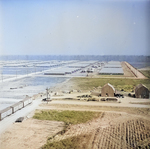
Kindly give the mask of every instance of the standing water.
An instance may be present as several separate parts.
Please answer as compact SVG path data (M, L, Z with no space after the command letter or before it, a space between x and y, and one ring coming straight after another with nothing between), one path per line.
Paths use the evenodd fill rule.
M42 61L18 61L20 62L14 61L1 61L1 67L0 72L1 70L0 85L0 110L10 106L15 103L22 100L27 96L25 95L31 96L46 91L46 88L54 87L56 84L64 82L64 81L69 78L65 77L61 77L57 76L56 77L52 76L47 76L42 73L45 71L55 69L59 67L61 67L57 65L61 63L57 61L46 61L48 62Z

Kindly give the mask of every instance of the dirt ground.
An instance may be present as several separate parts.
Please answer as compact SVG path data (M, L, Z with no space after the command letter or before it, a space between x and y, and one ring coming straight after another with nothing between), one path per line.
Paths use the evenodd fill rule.
M132 78L136 77L134 75L130 70L125 64L124 62L121 62L121 64L124 74L125 77L134 77Z
M85 124L81 124L70 126L64 135L59 135L55 136L53 140L50 141L58 141L71 137L75 137L83 135L88 136L88 140L85 141L87 142L81 141L80 142L81 146L85 145L84 146L84 148L89 149L105 149L103 148L117 149L124 148L122 149L135 148L149 148L150 146L150 131L149 133L150 127L150 121L148 120L143 119L142 117L138 117L134 116L124 113L120 113L104 112L102 116L96 119Z
M109 106L88 105L80 104L69 104L69 101L68 104L53 104L53 103L46 105L48 104L42 104L41 106L43 110L45 106L45 108L48 109L70 110L81 110L86 111L84 110L93 111L101 111L102 115L98 118L83 124L73 125L71 125L63 135L57 134L51 141L51 142L55 141L59 141L65 139L73 137L79 137L80 139L80 144L81 148L92 149L101 149L108 148L113 149L111 148L117 149L124 148L122 149L135 148L150 148L150 109L148 108L119 107L118 105L117 107ZM76 103L78 102L73 102Z
M50 109L61 110L66 110L99 111L103 114L98 118L83 124L70 125L67 130L62 136L61 134L55 135L63 129L64 124L63 122L49 121L43 121L30 118L23 121L23 123L14 123L6 132L1 135L0 140L0 149L11 149L18 148L23 149L28 148L33 149L37 149L44 145L49 137L56 136L49 141L58 141L72 137L76 137L80 137L80 139L81 149L83 145L87 149L99 149L108 148L112 149L112 148L116 149L125 148L123 149L132 148L150 148L150 108L141 108L127 107L115 106L102 106L100 102L95 102L73 101L57 100L53 102L45 103L41 104L38 110L44 109L46 110ZM144 102L148 102L145 99ZM85 136L81 137L80 136Z
M25 120L21 123L15 123L4 133L0 136L0 149L37 149L39 148L46 143L48 137L55 135L57 133L63 129L65 123L61 122L54 121L38 120L30 118Z

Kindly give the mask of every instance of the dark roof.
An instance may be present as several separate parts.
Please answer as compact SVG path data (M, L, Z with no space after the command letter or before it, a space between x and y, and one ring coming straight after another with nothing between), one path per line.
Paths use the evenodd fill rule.
M148 91L148 89L145 85L141 84L140 84L136 86L135 90L136 92L139 88L143 87L147 89Z

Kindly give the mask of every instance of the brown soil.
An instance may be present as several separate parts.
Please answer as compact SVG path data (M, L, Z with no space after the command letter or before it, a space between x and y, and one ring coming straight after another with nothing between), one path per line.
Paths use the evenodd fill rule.
M59 103L55 103L43 104L37 109L40 110L45 110L43 109L47 110L49 109L52 110L69 110L86 111L97 111L106 112L110 112L110 111L114 113L124 113L133 114L138 116L139 114L139 116L148 117L150 118L150 107L148 104L147 108L127 107L121 107L119 103L115 104L115 106L111 106L113 103L107 103L109 106L102 105L101 102L89 102L89 105L88 103L83 101L84 102L73 101L75 102L64 101L60 101L60 105ZM143 105L142 103L141 107ZM129 104L132 105L134 104Z
M0 149L37 149L41 147L42 145L46 143L48 137L50 137L54 135L63 129L64 125L64 123L62 122L51 121L41 120L31 119L33 118L25 120L21 123L15 123L4 133L0 136Z
M121 64L124 74L125 77L134 77L133 73L130 71L130 69L126 66L124 62L121 63Z
M92 121L82 124L74 125L70 125L67 130L62 136L61 134L55 135L62 130L63 130L64 124L63 122L49 121L32 119L32 118L24 120L22 123L15 123L4 133L0 137L0 149L12 149L16 148L23 149L37 149L46 144L48 138L55 136L53 139L48 139L51 141L58 141L74 137L78 141L81 148L89 149L110 148L139 148L144 148L149 147L150 139L150 111L149 100L143 99L143 100L128 98L124 97L120 103L114 102L116 103L94 102L90 102L74 100L61 100L61 98L75 98L80 95L90 94L90 92L81 93L77 93L67 94L63 94L63 96L58 96L54 101L47 103L49 104L43 102L39 108L39 110L44 109L66 110L89 111L98 111L103 112L102 116ZM135 105L130 103L138 103L142 107L145 103L147 108L140 108L130 107ZM68 87L72 87L72 84L69 84ZM55 100L58 98L60 100Z
M125 148L123 149L132 148L150 148L150 108L134 108L122 107L100 106L88 105L90 106L85 105L63 104L53 104L52 102L48 104L42 104L40 109L44 109L73 110L80 110L97 111L101 111L102 115L98 118L93 120L86 123L74 125L69 125L69 126L64 134L57 133L63 130L64 123L60 122L40 120L30 119L24 120L23 123L16 123L11 126L5 133L1 135L0 140L0 149L12 149L16 148L25 149L38 149L46 143L47 139L51 137L53 139L49 139L50 142L64 140L69 138L75 139L78 144L76 148L80 149L101 149L105 148L116 149Z
M72 138L73 139L71 140L76 142L78 139L79 146L76 147L80 149L86 148L84 149L99 149L108 148L112 149L112 148L116 149L125 148L123 149L134 148L150 148L150 109L148 108L138 108L118 107L114 107L108 106L110 107L102 106L93 106L69 104L55 104L51 103L47 105L42 104L43 110L45 106L46 110L47 109L72 110L81 110L86 111L84 110L93 111L103 111L103 112L102 116L96 119L83 124L74 125L70 125L67 130L63 135L60 134L55 136L54 138L49 141L51 142L64 140L68 138Z
M123 113L120 114L116 113L104 112L102 116L92 121L88 122L84 124L73 125L69 127L65 134L55 136L51 141L50 139L51 142L56 141L58 141L73 137L76 138L80 137L80 141L79 148L94 149L105 149L103 148L117 149L124 148L122 149L139 148L149 148L150 146L150 121L127 114L123 114Z

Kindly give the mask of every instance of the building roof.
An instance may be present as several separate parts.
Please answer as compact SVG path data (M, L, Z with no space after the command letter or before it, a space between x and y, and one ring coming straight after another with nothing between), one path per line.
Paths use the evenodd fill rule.
M102 74L124 74L124 73L121 67L119 68L102 68L99 73Z
M109 83L106 84L102 87L109 86L113 89L114 93L115 92L115 88Z
M136 86L135 91L136 92L139 88L143 87L147 89L148 91L148 89L145 85L141 84L140 84Z

